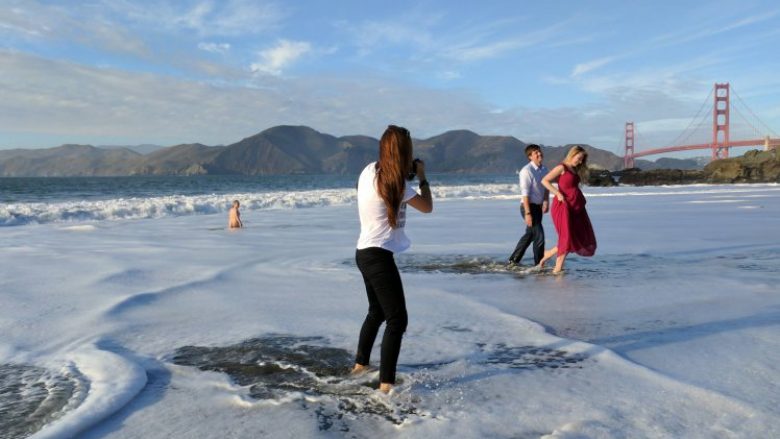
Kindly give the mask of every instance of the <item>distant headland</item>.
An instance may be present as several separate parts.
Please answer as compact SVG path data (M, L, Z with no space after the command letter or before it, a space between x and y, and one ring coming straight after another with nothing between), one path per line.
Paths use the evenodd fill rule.
M215 174L232 175L339 174L357 174L366 163L376 159L378 139L361 135L336 137L305 126L282 125L270 128L227 146L209 146L197 143L155 148L152 144L139 147L97 147L89 145L64 145L52 148L0 150L0 177L130 176L137 175L164 175L181 176ZM621 171L623 160L617 154L584 144L589 153L589 162L594 168L592 184L612 184L611 180L634 184L666 184L660 180L670 180L676 183L708 181L719 182L746 181L779 181L775 153L747 153L744 158L719 160L702 169L703 164L695 159L660 159L656 162L638 160L636 166L642 170ZM522 153L527 144L511 136L483 136L467 130L455 130L425 139L414 139L415 155L427 161L431 172L474 174L491 174L512 173L528 162ZM570 145L554 146L542 145L547 165L560 162ZM659 168L677 168L679 172L652 171Z

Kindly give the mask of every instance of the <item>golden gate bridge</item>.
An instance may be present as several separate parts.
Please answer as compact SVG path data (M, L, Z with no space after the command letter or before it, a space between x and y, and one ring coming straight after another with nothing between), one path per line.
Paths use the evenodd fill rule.
M635 158L678 151L699 150L711 150L712 160L728 158L730 148L739 147L762 147L767 150L780 146L780 136L760 120L744 102L728 83L715 83L713 88L685 130L666 146L635 151L635 141L640 139L634 122L625 122L625 141L624 168L633 168ZM711 128L711 138L702 143L692 143L691 140L696 134L706 130L709 138ZM736 128L732 121L732 111L740 125L739 134L742 138L738 140L732 138ZM732 91L737 99L733 108L731 99ZM709 101L710 105L707 111L703 111ZM709 114L712 114L710 126Z

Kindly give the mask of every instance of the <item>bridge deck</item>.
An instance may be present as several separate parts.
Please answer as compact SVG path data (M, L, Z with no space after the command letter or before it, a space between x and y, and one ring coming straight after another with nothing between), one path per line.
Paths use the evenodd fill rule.
M670 152L704 149L711 149L714 147L710 142L705 144L701 144L677 146L657 148L636 152L631 156L635 158ZM766 143L766 139L751 139L749 140L729 141L729 147L740 147L759 146L763 147ZM775 148L780 147L780 139L769 139L769 148Z

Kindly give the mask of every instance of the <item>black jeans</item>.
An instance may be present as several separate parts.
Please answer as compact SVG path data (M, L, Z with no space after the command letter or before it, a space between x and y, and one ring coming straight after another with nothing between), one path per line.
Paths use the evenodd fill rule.
M542 227L542 206L538 204L529 203L532 220L532 224L530 227L526 226L525 234L520 238L514 251L509 259L512 262L519 263L529 245L533 242L534 265L538 265L543 256L545 242L544 231ZM524 207L521 205L521 213L525 220L525 214Z
M367 315L361 328L356 357L356 364L368 365L372 348L381 324L386 321L386 326L381 347L380 372L380 383L395 383L396 368L403 334L406 329L408 320L403 289L400 276L391 251L375 247L356 250L356 261L365 283L369 306Z

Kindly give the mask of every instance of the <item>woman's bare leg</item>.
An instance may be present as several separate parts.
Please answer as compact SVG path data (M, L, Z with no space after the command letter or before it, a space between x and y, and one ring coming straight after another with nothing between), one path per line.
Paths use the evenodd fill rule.
M545 263L551 258L555 255L557 254L557 245L549 250L545 251L543 257L537 266L539 269L544 268Z
M555 267L552 272L553 274L557 274L562 273L565 260L568 253L563 253L565 254L560 255L557 257Z

